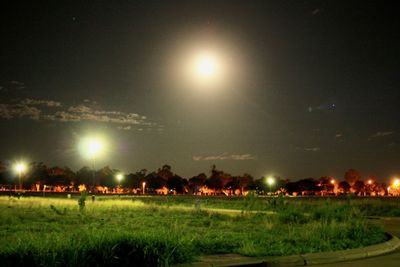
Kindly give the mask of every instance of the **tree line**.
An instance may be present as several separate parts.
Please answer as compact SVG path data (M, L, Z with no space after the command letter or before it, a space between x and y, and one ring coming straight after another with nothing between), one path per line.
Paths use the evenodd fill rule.
M192 194L233 194L240 195L251 190L264 194L271 191L286 194L320 194L324 193L329 194L347 193L351 192L357 194L385 194L386 185L377 182L376 177L368 177L363 181L358 171L350 168L344 175L344 180L336 181L332 177L306 178L295 181L274 177L274 184L267 185L265 177L254 179L251 175L246 173L239 176L235 176L218 169L213 165L208 174L202 173L186 179L173 172L171 166L166 164L154 171L150 172L145 169L124 175L124 178L119 181L115 178L120 171L107 166L98 170L94 170L86 166L75 172L68 167L48 167L42 162L31 162L22 177L24 189L43 189L43 186L52 187L63 187L65 191L77 191L80 184L90 189L93 183L97 186L112 188L120 188L124 191L129 192L135 189L141 190L145 182L146 193L154 193L163 188L165 193ZM10 165L0 163L0 187L4 189L12 189L16 187L18 180Z

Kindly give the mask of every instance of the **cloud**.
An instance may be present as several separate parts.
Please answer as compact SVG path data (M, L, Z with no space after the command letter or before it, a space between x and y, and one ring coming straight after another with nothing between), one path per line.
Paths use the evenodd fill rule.
M317 8L315 9L311 12L312 16L314 16L321 12L321 9Z
M375 133L370 136L370 138L384 137L387 136L391 135L395 132L393 131L379 131Z
M338 133L335 135L336 138L340 138L344 135L342 133Z
M23 89L25 88L25 84L22 82L15 80L13 80L10 82L13 88L14 87L17 89Z
M296 147L296 150L302 150L308 152L319 152L320 150L320 148L318 147Z
M41 115L41 110L38 109L38 108L23 104L13 104L9 105L5 104L0 104L0 118L7 119L19 118L26 117L35 120L39 120Z
M14 80L13 80L9 83L19 86L23 86L26 85L22 82Z
M147 121L147 117L134 113L129 113L113 110L101 110L97 108L93 108L83 104L75 106L63 106L60 102L51 100L33 99L27 98L17 103L7 104L0 104L0 118L6 119L23 118L23 117L35 120L67 122L81 122L85 121L90 122L111 123L120 126L122 130L130 130L132 125L151 127L157 126L157 124L152 122Z
M200 156L194 156L191 158L195 161L199 161L204 160L202 161L221 160L255 160L256 158L256 157L250 154L232 154L225 153L218 155Z
M28 105L41 105L49 107L60 107L61 105L61 103L56 101L48 100L39 100L27 98L20 102L23 104Z
M320 149L319 147L313 147L309 148L304 148L305 151L313 152L317 152L321 150Z
M77 106L73 106L68 108L69 113L70 112L77 113L91 113L92 111L92 109L91 108L84 105L79 105Z
M118 126L117 129L122 130L130 130L131 128L131 126Z

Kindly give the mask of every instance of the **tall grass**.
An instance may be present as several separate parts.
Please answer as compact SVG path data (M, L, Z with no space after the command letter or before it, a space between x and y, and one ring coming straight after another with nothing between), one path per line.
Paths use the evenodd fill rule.
M160 198L99 199L94 202L86 202L84 208L85 212L81 212L81 207L76 200L64 199L20 198L20 199L0 197L0 265L11 266L165 266L178 263L191 262L201 255L221 253L236 253L251 256L285 255L352 248L376 243L386 239L381 227L369 223L358 208L347 202L339 203L323 202L313 206L303 205L281 199L272 200L260 199L255 196L250 196L245 199L232 197L232 205L242 211L234 215L227 215L206 210L202 207L227 207L228 203L226 199L221 200L212 198L200 199L201 204L195 205L195 198L178 198L170 197L167 204L163 204ZM274 210L275 216L258 211Z

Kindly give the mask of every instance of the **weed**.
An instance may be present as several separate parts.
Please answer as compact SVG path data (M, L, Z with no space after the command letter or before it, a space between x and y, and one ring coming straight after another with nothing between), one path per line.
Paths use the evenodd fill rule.
M81 194L78 200L78 204L80 212L83 212L85 208L87 195L86 191L82 191L84 192L81 192Z
M65 215L67 213L67 209L65 207L63 211L58 210L54 205L50 205L51 210L55 212L56 214L61 215Z

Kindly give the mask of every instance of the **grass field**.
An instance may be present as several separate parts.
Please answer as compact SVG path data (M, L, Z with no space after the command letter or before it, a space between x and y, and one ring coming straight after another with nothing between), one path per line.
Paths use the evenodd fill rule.
M66 199L23 197L19 199L12 197L0 197L0 265L9 266L129 266L167 266L173 264L192 261L201 255L224 253L237 253L249 256L287 255L311 252L339 250L364 246L380 242L387 239L381 227L370 223L364 217L357 205L352 205L351 201L327 201L303 203L285 199L263 199L253 196L242 198L218 198L172 197L100 197L94 202L82 198L79 205L77 199ZM238 211L221 213L211 208L236 209Z

